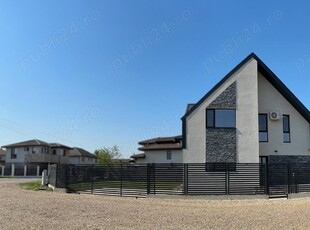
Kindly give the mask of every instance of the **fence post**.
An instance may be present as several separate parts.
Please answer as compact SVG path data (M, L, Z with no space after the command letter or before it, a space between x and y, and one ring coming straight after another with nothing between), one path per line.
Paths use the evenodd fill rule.
M150 184L151 184L150 181L150 165L148 162L147 167L147 194L150 194L150 189L151 191Z
M59 172L58 174L59 169L58 171L59 165L60 164L56 164L55 169L56 167L55 174L55 185L56 189L58 186L57 182L58 184L58 176ZM66 188L66 185L65 186Z
M120 164L121 168L120 167L121 171L120 169L121 175L120 188L120 196L122 196L122 189L123 183L122 185L123 181L123 172L122 163Z
M268 181L268 164L266 161L265 166L264 175L265 173L264 177L265 175L265 192L267 196L269 194Z
M287 191L288 189L287 193L290 194L290 187L291 189L290 182L290 163L287 163Z
M66 191L68 194L69 190L69 172L68 174L69 170L69 165L67 165L69 164L65 165L65 169L64 173L65 179L65 185ZM57 163L57 167L58 169L58 165ZM58 171L57 169L56 174ZM57 181L57 179L55 180ZM55 183L57 184L57 182Z
M188 193L188 165L186 162L184 165L184 195L187 195Z
M15 165L13 162L11 165L11 176L13 176L14 178L15 172Z
M40 176L40 167L41 166L37 165L37 176Z
M4 174L5 167L6 166L2 165L1 174L3 178Z
M154 196L156 193L156 165L154 162L152 165L153 175L154 192Z
M27 176L27 165L24 165L24 176Z
M229 195L229 166L228 168L229 164L230 163L226 162L226 171L225 169L226 173L226 195Z
M92 165L91 176L91 192L93 195L94 191L94 165Z

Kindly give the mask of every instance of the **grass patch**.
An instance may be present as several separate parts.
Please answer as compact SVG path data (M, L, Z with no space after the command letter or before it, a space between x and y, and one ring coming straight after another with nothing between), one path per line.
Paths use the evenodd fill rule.
M38 181L28 182L22 183L21 182L20 187L23 189L35 191L39 191L41 187L41 182L39 179Z

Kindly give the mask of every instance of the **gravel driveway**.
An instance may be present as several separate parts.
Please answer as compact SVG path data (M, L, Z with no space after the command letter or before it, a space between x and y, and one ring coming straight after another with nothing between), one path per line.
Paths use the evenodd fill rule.
M80 195L50 192L21 190L16 184L0 184L0 229L122 229L310 229L310 199L306 198L298 199L269 201L265 200L252 200L232 201L226 200L222 201L169 199L141 199L92 195Z

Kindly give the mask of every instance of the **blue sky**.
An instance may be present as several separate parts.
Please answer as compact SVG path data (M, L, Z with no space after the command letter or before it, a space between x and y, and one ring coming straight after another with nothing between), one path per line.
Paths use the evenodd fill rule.
M227 73L251 52L255 52L282 80L309 109L310 107L310 52L309 11L310 3L296 3L289 1L266 1L257 3L246 1L112 1L1 1L0 6L0 77L1 81L0 100L0 145L36 138L47 141L82 147L92 152L99 147L119 145L124 158L137 151L137 142L152 137L182 134L180 118L183 114L187 103L196 102Z

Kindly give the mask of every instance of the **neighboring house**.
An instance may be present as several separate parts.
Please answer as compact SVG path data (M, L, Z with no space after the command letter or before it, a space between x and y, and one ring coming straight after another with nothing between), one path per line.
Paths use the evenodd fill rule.
M23 165L37 165L43 168L47 168L47 164L58 163L64 164L68 163L69 153L70 147L61 144L55 143L50 144L46 142L39 140L29 140L22 142L16 143L3 146L1 147L6 149L5 165L9 166L14 163L16 167Z
M81 148L75 147L74 147L70 150L69 155L69 163L72 164L78 165L81 164L85 165L88 164L96 164L98 163L97 156Z
M5 150L1 149L0 150L0 165L4 165L5 164L6 152Z
M310 162L310 112L267 66L253 53L252 53L230 72L204 96L196 104L188 104L186 113L182 118L182 151L182 162L187 163L222 162L254 163L265 162L274 163L297 162ZM138 162L156 163L159 157L148 158L148 152L132 156ZM162 147L161 152L165 152L169 149ZM171 162L179 162L179 157L176 161L172 158Z
M140 143L138 144L143 146L138 149L144 153L142 153L131 156L135 161L137 163L181 163L183 162L182 157L182 136L176 136L172 137L160 137L139 142Z

